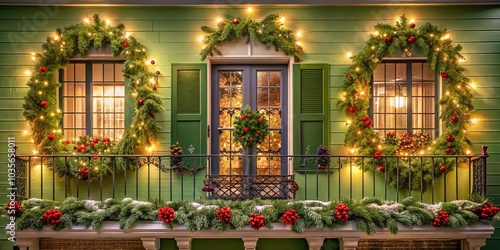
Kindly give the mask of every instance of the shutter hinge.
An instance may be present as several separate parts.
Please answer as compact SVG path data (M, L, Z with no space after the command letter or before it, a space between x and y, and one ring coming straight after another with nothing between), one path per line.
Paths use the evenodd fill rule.
M210 137L210 125L207 125L207 137Z

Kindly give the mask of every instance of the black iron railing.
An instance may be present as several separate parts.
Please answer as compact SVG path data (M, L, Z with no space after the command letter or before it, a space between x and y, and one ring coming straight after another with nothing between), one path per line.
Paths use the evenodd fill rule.
M486 194L486 167L488 154L485 146L481 155L441 156L325 156L303 155L271 156L251 156L193 155L181 156L159 155L108 155L104 156L46 155L20 155L16 158L18 195L22 198L36 198L62 200L70 196L86 199L103 200L109 198L122 198L129 197L141 200L194 200L202 197L216 199L246 199L251 198L274 199L306 199L332 200L346 197L358 199L369 196L398 201L408 196L412 196L421 201L428 202L446 201L456 199L466 199L472 193ZM226 174L215 174L215 170L221 171L222 161L228 160L251 162L253 166L239 167L225 169ZM244 169L255 168L254 174L242 174ZM87 171L81 171L82 165Z

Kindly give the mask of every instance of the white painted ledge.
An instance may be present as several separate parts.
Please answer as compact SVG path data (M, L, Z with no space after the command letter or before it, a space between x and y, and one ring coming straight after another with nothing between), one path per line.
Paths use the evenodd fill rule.
M90 227L78 225L59 231L55 231L47 227L40 231L29 229L16 232L16 243L22 250L29 246L31 250L38 250L38 238L59 238L106 239L113 238L126 239L139 238L143 240L143 244L146 250L159 250L158 238L175 238L180 249L187 250L191 249L191 240L195 238L240 238L244 240L245 250L254 250L258 238L305 238L309 243L309 250L320 250L322 241L326 238L338 238L344 250L355 249L359 240L380 239L411 239L415 240L422 239L428 240L451 239L457 239L464 240L464 250L478 250L485 245L485 240L493 234L494 229L489 223L477 223L471 226L457 229L444 227L440 228L429 226L419 226L411 228L400 225L398 234L394 235L384 229L378 229L375 235L368 235L356 229L355 223L351 223L334 230L327 229L323 230L309 229L302 233L294 233L289 226L277 223L273 224L273 229L263 228L255 230L248 226L238 230L229 230L222 233L214 229L192 232L188 231L186 227L181 225L175 226L172 230L160 221L148 222L143 221L134 223L128 230L121 230L117 221L104 222L100 229L95 231Z

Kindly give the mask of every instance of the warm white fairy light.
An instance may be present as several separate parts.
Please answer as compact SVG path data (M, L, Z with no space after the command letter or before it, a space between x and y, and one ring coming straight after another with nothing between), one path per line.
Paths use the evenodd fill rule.
M353 55L351 52L347 52L346 56L348 57L346 58L352 59Z
M199 42L203 42L205 38L206 37L202 35L200 36L199 36L198 40Z
M88 25L89 21L90 23L89 18L85 18L83 19L84 23L87 23Z
M222 22L222 18L218 17L217 19L216 17L216 22L217 24L221 22Z
M478 120L475 118L471 118L470 121L472 125L475 125L476 124Z
M471 151L470 150L466 150L466 154L469 155L471 154Z
M24 135L27 135L28 133L27 129L26 131L25 129L23 132Z
M125 38L128 38L130 36L130 32L125 32Z
M25 73L28 77L29 76L31 75L31 71L27 70L26 69Z
M302 37L302 34L299 30L296 34L297 37Z
M280 19L280 22L283 23L285 22L285 18L283 15Z
M109 25L111 22L108 18L106 21L106 25L107 23Z
M474 83L470 83L469 86L473 89L475 89L477 87Z
M247 10L248 13L251 13L253 11L252 7L248 7Z

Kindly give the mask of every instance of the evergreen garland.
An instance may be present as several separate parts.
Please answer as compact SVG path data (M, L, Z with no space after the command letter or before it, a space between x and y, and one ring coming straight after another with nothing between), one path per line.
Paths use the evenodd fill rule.
M466 146L471 142L465 137L466 125L471 125L471 118L470 113L474 110L472 90L469 80L463 73L465 69L458 63L465 58L460 53L462 46L453 44L446 34L446 29L440 29L428 22L417 28L414 23L410 23L404 14L395 26L387 24L377 24L366 45L357 55L352 57L352 63L345 76L343 88L344 96L337 104L351 122L348 127L344 142L346 147L353 149L360 155L374 155L378 157L372 163L364 166L373 170L379 170L387 179L395 187L398 173L400 182L398 187L416 189L421 187L421 174L424 178L424 186L452 169L453 166L447 166L442 160L438 163L425 159L421 162L408 163L397 159L388 157L379 158L383 155L395 155L397 148L389 143L382 145L389 140L383 140L375 131L368 113L371 96L371 78L375 69L383 59L392 55L399 49L403 55L409 56L416 49L420 49L425 55L431 70L437 72L442 80L442 86L443 96L439 102L441 109L439 117L444 126L441 136L433 141L432 155L443 155L452 154L461 155L466 152Z
M47 223L42 216L49 210L56 209L61 212L61 222L53 226L53 230L60 230L78 224L90 226L97 231L104 221L119 221L120 229L128 229L137 221L160 221L167 208L173 216L168 219L168 225L171 229L176 225L185 225L188 230L192 231L207 230L213 228L220 231L239 229L250 225L251 214L256 214L264 217L264 223L267 228L272 228L273 223L283 223L283 216L292 211L298 216L291 224L292 230L298 233L311 228L318 229L334 229L344 225L348 222L356 223L357 229L368 234L374 234L377 228L387 228L395 235L398 231L398 223L408 227L427 225L450 227L456 228L469 226L480 221L500 221L499 208L484 200L479 203L466 200L460 200L436 204L430 204L420 203L410 196L399 203L372 198L365 198L361 200L346 199L328 202L316 201L251 200L241 201L205 200L199 202L177 201L166 204L159 202L144 202L126 198L122 200L108 199L104 201L84 200L73 198L68 198L64 201L54 201L35 199L29 199L22 202L23 213L17 219L18 229L33 228L41 231ZM348 221L340 220L335 216L335 209L343 206L348 213ZM217 212L224 207L231 210L230 220L223 221L217 216ZM10 216L6 210L1 215L5 217ZM447 223L441 223L444 215Z
M301 61L301 56L303 48L298 44L292 30L283 28L281 22L279 21L280 17L276 14L271 14L259 22L251 19L243 19L227 15L224 20L218 22L216 29L204 26L200 28L208 34L203 41L205 45L200 53L201 57L201 60L205 60L207 56L222 55L222 53L215 47L222 43L232 41L245 36L247 45L252 40L256 40L268 47L274 46L276 52L280 49L287 55L293 56L297 62Z
M55 78L56 73L67 65L70 59L79 55L86 56L90 48L98 48L106 44L110 44L114 57L124 56L125 62L123 72L124 76L130 83L130 90L137 103L131 125L126 131L113 152L117 154L132 154L137 147L151 146L157 137L160 127L154 119L154 114L163 111L162 103L164 98L160 95L155 93L159 71L155 73L149 72L146 65L147 55L145 47L133 37L125 34L123 24L112 26L108 24L96 14L90 24L84 22L68 26L62 29L57 29L55 36L46 38L47 40L42 46L43 51L35 55L36 60L35 69L28 82L29 89L24 99L23 114L29 123L36 150L42 154L68 153L63 144L64 139L62 133L61 122L62 116L61 111L58 107L57 91L61 85Z

